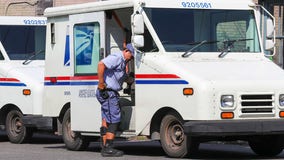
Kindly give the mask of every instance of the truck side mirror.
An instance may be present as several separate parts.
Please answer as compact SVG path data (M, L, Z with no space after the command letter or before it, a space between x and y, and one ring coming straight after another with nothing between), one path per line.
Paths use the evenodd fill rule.
M273 40L269 39L268 38L265 42L265 50L273 50L275 46L275 42L274 44Z
M144 36L142 35L134 35L133 38L133 42L135 47L140 48L140 47L144 47Z
M265 46L265 50L273 50L275 46L275 41L274 37L275 39L274 34L275 30L273 22L273 20L269 18L266 21L266 37Z
M275 30L274 25L272 19L268 18L266 22L267 31L266 35L269 39L270 38L273 36Z
M134 47L138 48L143 47L144 47L144 22L142 14L137 13L132 15L132 31L133 29L132 41L134 45Z
M133 17L133 33L136 35L144 34L144 23L143 16L140 14L134 14Z

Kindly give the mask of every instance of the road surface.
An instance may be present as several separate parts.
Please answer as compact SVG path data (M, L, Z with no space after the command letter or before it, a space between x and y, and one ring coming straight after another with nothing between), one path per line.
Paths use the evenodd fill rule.
M6 135L0 132L0 160L100 160L107 159L100 156L100 147L98 142L92 142L89 147L86 151L70 151L66 150L64 143L62 141L61 137L44 134L36 134L30 143L22 144L11 144L8 140ZM202 143L200 146L200 151L196 156L185 159L251 159L267 159L267 157L262 157L255 155L247 145L216 143ZM131 160L152 160L169 159L173 159L166 156L161 147L159 142L151 142L147 141L141 142L131 141L125 142L127 141L116 141L115 144L117 148L124 151L125 155L122 157L112 159ZM268 159L284 159L284 151L279 156Z

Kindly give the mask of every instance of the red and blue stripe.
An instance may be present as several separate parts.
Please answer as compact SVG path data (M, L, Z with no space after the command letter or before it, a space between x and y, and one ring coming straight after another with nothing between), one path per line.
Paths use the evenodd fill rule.
M136 84L169 84L167 85L174 84L189 84L188 82L182 79L176 75L174 74L138 74L135 76L136 82Z
M25 85L27 84L23 83L22 82L15 78L0 78L0 86L27 86Z
M135 77L135 83L138 84L144 85L145 84L150 84L148 85L155 84L160 85L165 84L169 85L176 84L189 84L188 81L182 79L178 76L174 74L136 74ZM64 76L60 77L45 77L45 83L43 83L47 86L57 85L61 86L68 85L97 85L98 83L98 77L96 76Z

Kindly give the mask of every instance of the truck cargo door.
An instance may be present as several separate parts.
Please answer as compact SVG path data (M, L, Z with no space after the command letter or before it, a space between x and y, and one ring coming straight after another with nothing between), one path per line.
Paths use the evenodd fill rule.
M100 109L100 105L97 100L95 94L97 87L98 82L97 73L97 67L98 63L104 54L105 40L105 12L95 12L93 13L87 13L72 15L69 16L71 22L70 27L70 47L73 52L71 52L71 56L73 56L74 70L74 75L71 81L71 126L72 130L76 131L91 132L99 132L100 125L101 121Z

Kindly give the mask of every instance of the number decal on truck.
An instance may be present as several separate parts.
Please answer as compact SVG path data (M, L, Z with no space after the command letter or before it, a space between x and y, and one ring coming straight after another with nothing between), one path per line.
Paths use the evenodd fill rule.
M182 7L187 8L212 8L212 7L211 3L205 2L183 2L181 3Z
M25 23L23 24L28 25L46 25L46 20L36 20L26 19L22 21Z

